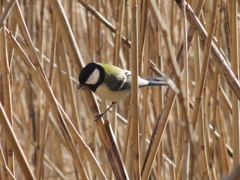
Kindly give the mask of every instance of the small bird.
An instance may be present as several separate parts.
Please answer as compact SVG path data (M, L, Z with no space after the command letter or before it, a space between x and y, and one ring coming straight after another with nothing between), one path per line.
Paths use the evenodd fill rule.
M122 69L116 66L108 64L93 62L91 62L84 67L81 71L79 75L79 83L78 90L84 87L88 87L91 91L97 94L100 98L108 100L112 102L111 106L110 106L102 113L96 116L95 115L95 120L100 118L117 102L123 99L129 95L131 91L131 72L127 70ZM165 77L156 77L144 78L138 77L138 84L139 88L150 86L174 86L174 84L169 78Z

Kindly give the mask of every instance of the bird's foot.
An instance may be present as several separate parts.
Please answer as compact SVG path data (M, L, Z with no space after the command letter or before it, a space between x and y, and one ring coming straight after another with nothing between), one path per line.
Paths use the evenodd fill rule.
M116 102L112 102L112 103L103 113L99 114L94 117L95 118L94 120L96 123L97 120L102 118L105 114L112 106L116 104Z
M96 123L97 120L102 118L105 114L106 113L103 113L99 114L95 116L94 115L94 120Z

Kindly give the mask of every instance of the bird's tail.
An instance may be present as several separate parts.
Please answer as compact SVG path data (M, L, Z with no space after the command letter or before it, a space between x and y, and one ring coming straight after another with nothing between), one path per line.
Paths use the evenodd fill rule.
M149 82L147 86L170 86L178 95L179 91L179 90L171 79L167 77L152 77L148 78L143 78Z
M168 82L170 79L166 77L151 77L147 78L143 78L149 82L147 86L168 86Z

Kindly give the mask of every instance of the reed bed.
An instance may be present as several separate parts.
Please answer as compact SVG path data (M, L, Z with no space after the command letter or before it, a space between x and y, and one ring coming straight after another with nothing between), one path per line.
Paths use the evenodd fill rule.
M240 160L239 142L239 98L240 100L238 39L239 21L239 1L228 1L214 0L210 1L152 0L129 1L119 0L87 0L63 1L57 0L43 1L30 1L2 0L0 4L0 150L0 179L42 179L46 180L61 179L120 179L160 179L167 180L220 179L231 180L240 178L239 164ZM82 66L93 61L109 63L132 71L132 94L118 103L101 119L94 121L94 116L105 110L111 103L97 97L87 89L78 90L78 76ZM144 77L166 76L171 78L178 88L174 90L168 87L137 88L137 75Z

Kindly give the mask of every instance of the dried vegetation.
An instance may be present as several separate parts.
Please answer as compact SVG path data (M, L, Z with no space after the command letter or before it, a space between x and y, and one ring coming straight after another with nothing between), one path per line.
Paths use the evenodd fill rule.
M92 0L64 1L54 0L31 1L1 0L0 5L0 143L0 179L72 179L144 179L219 179L223 178L227 180L239 178L239 109L240 87L237 77L239 77L238 42L239 5L237 1L214 0L210 1L198 0L181 1L159 0L118 0ZM105 109L111 103L97 98L88 90L77 90L79 71L85 64L92 61L109 63L132 71L133 77L132 95L118 103L104 118L94 122L94 116ZM169 76L180 90L177 96L172 89L165 87L144 88L138 91L136 78L138 74L143 77L158 76Z

